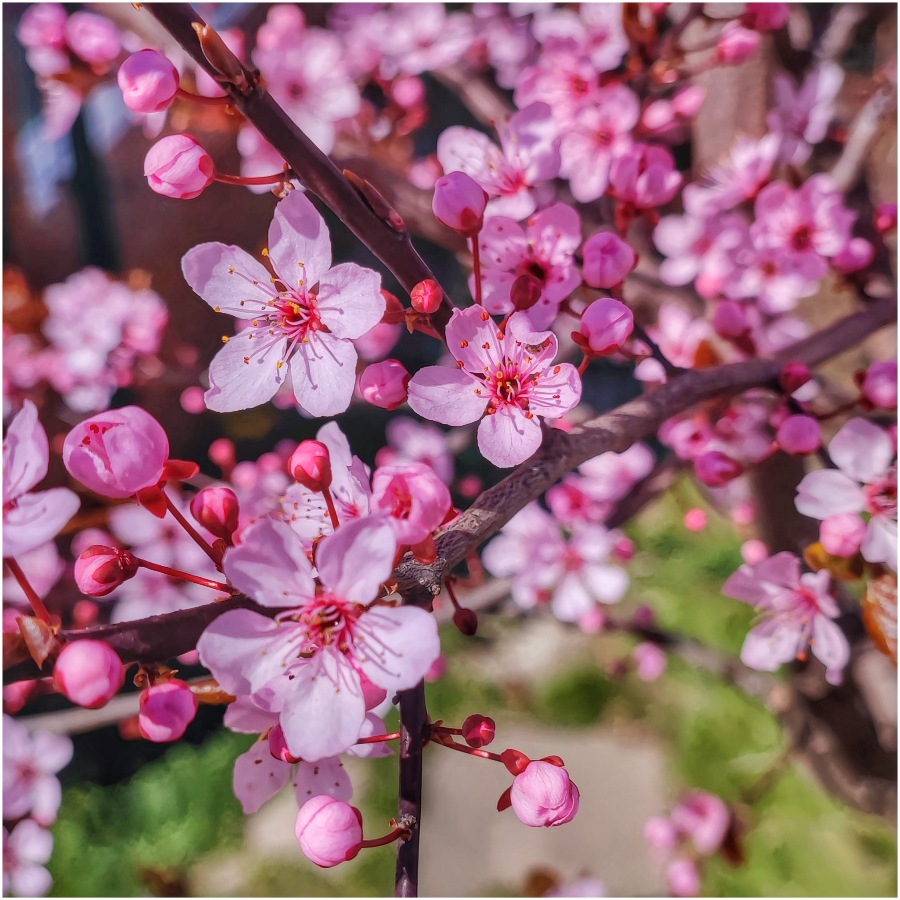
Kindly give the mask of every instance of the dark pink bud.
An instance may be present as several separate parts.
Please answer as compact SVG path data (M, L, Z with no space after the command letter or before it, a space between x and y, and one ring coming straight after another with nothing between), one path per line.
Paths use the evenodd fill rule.
M877 207L875 218L875 225L880 234L884 235L896 228L898 216L896 203L882 203Z
M196 715L198 704L196 697L188 684L177 678L151 686L141 694L138 723L141 736L148 740L161 743L175 741L182 737L187 727Z
M738 302L725 300L718 304L714 316L713 322L716 333L722 337L728 339L738 338L746 334L751 327L743 305Z
M850 274L866 268L873 262L875 254L875 248L870 242L860 237L852 237L839 253L832 258L832 264L837 271L843 274Z
M466 608L457 608L454 612L452 620L455 625L461 633L467 636L472 636L476 634L478 626L478 619L476 614L473 610Z
M594 288L611 288L621 283L636 264L636 256L630 245L613 232L600 232L591 236L585 243L583 249L583 276L586 283Z
M744 470L743 466L735 460L718 451L710 451L698 455L694 461L696 474L700 481L711 487L720 487L742 474Z
M511 805L517 817L525 824L531 827L551 827L561 825L571 821L577 813L580 805L580 796L577 786L572 782L566 769L544 760L532 761L515 779L510 794Z
M783 451L793 455L804 455L815 451L821 444L821 429L817 420L810 416L804 415L793 415L786 418L777 429L776 438Z
M75 562L74 570L75 580L82 593L95 597L104 596L110 593L121 584L135 575L138 569L138 565L132 553L126 550L99 545L92 545L79 555Z
M779 29L787 23L790 13L789 3L747 3L745 11L740 22L747 28L762 32L766 32Z
M291 456L288 465L288 469L296 481L315 492L322 492L330 487L332 480L330 453L327 446L322 442L315 440L306 440L301 442Z
M191 499L190 508L192 516L212 534L230 544L235 531L237 530L239 518L239 501L234 491L226 487L210 487L202 490Z
M607 356L618 352L632 334L634 327L634 319L631 310L623 303L612 298L600 298L592 303L582 314L580 332L593 353L600 356Z
M893 410L897 409L898 389L898 377L897 360L872 363L866 373L861 386L861 390L864 397L872 406L880 409Z
M176 68L164 55L154 50L146 49L130 55L120 67L117 74L117 82L122 92L125 105L134 112L148 114L164 110L170 106L178 90L179 78Z
M319 795L309 799L301 807L296 820L295 833L303 853L319 867L329 868L354 858L359 851L362 840L362 819L358 810L346 803L326 795Z
M469 176L461 172L452 172L436 180L432 207L434 215L441 223L467 237L473 237L481 230L488 196L481 186Z
M793 394L807 383L811 379L812 375L811 371L805 364L799 363L790 363L783 367L779 376L779 381L782 387L787 394Z
M516 278L510 287L510 299L516 311L525 311L532 308L540 299L542 292L542 284L535 276L529 273L524 273Z
M425 279L415 285L411 292L411 304L414 310L423 314L433 314L439 309L443 298L443 291L434 279Z
M268 737L268 741L270 753L274 758L289 763L299 763L301 759L291 754L287 746L285 737L282 728L280 724L276 724L269 732Z
M461 729L464 740L471 747L477 749L488 745L494 740L496 728L495 721L491 718L476 714L468 717L463 723Z
M395 359L387 359L368 366L359 377L359 390L365 400L375 406L390 410L396 409L406 401L408 393L407 389L411 376L401 362Z
M623 561L629 561L634 557L636 549L633 541L629 538L624 536L615 543L613 550L614 555L619 559Z
M701 108L706 96L706 89L699 85L690 85L676 92L672 99L672 105L678 115L687 118L692 118L698 113Z
M74 54L88 64L105 68L116 59L121 51L121 42L119 32L113 22L103 16L81 11L72 14L65 23L66 42Z
M117 653L103 641L84 639L67 643L59 654L54 667L53 685L55 689L76 705L92 709L104 706L124 684L125 670Z
M185 134L165 136L150 148L144 160L144 173L152 190L165 196L178 199L193 199L200 195L215 179L216 170L213 160L202 146L193 138Z
M726 24L721 33L716 50L717 60L722 63L736 65L749 60L757 51L762 41L758 32L742 27L738 22L733 21Z

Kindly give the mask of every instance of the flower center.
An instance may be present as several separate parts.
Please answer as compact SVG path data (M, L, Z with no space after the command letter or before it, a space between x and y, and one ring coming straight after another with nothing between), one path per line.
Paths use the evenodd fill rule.
M307 643L306 652L314 653L329 646L335 646L342 652L347 653L353 645L355 626L362 610L358 605L344 601L327 592L322 592L309 604L303 607L298 619L306 628Z
M896 469L892 469L884 478L869 485L865 489L868 511L874 516L883 516L896 517L897 511L897 486Z

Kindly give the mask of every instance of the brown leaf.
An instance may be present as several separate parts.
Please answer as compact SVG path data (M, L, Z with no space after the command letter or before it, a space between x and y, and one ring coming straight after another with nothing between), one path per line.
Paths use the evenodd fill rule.
M45 622L35 617L25 616L19 616L16 620L25 645L31 657L38 667L42 667L47 658L58 649L59 643L55 635L55 630Z
M870 579L862 604L863 622L877 648L886 655L897 665L898 657L897 577L895 573L887 572L881 575Z

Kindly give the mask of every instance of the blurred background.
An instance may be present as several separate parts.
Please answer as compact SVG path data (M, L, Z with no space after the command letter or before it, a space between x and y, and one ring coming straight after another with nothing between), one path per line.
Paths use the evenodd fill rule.
M659 627L683 636L664 673L650 684L636 673L633 637L585 634L545 617L522 617L509 607L502 586L474 597L495 609L472 639L445 626L442 637L448 673L427 688L431 717L455 724L476 711L495 718L499 745L563 757L583 796L580 815L564 829L533 831L493 807L508 781L502 769L432 747L426 752L426 797L420 885L423 896L536 896L582 878L600 879L610 896L665 894L664 860L643 839L646 820L667 813L689 788L714 792L730 805L734 819L728 850L705 863L702 893L712 896L896 896L897 884L895 801L850 805L825 788L783 725L778 702L789 703L792 673L758 680L735 661L753 612L721 595L722 582L742 563L740 548L748 535L687 479L675 478L674 488L623 527L637 547L625 609L652 606ZM48 141L43 133L42 98L14 32L25 5L4 3L4 210L4 333L37 335L46 313L42 292L85 266L98 267L138 288L151 287L166 303L169 321L160 349L141 358L132 383L118 388L112 405L139 402L167 426L174 457L197 460L210 478L220 473L206 455L211 441L225 436L235 443L237 460L255 459L278 443L312 437L320 424L273 405L226 416L194 410L186 391L200 383L224 327L182 280L179 260L192 245L213 240L236 244L255 254L262 248L276 198L218 184L192 202L179 203L151 193L142 174L142 159L153 140L128 116L114 83L93 87L69 134ZM351 864L326 873L305 862L292 835L297 806L289 791L246 818L231 790L232 762L252 741L221 728L221 710L204 706L182 742L172 746L142 742L112 721L97 729L91 717L61 718L62 698L36 695L23 711L34 725L71 732L75 759L61 774L64 792L51 863L55 896L380 896L393 884L393 849L369 850ZM896 16L876 9L844 59L848 74L842 102L850 110L877 62L896 54ZM234 118L215 109L174 111L166 130L194 133L224 171L239 171ZM396 759L362 761L350 770L366 823L386 822L396 810ZM418 155L432 152L437 135L450 123L481 127L446 84L425 76L431 119L411 140ZM392 413L356 403L340 422L354 451L372 466ZM639 392L627 365L592 366L584 399L601 412ZM465 278L453 245L442 247L425 237L416 241L423 256L449 290L465 296ZM200 6L217 29L239 26L251 34L266 17L267 3ZM167 39L148 14L114 3L101 11L140 36L140 46L167 46ZM896 197L895 121L885 122L873 175L883 195ZM464 477L489 486L499 475L471 448L457 458L457 502L465 503ZM383 269L329 213L335 258ZM404 334L393 352L412 370L435 359L435 343ZM83 415L45 396L41 416L51 433L68 428ZM813 321L830 321L851 303L846 297L817 297L803 307ZM710 121L706 158L714 158L743 123ZM691 509L703 509L710 523L701 533L686 529L683 517ZM423 198L412 194L392 199L411 221ZM884 740L896 766L896 736L887 713ZM814 28L835 6L823 3L808 10ZM322 23L325 7L306 6L308 21ZM845 378L855 364L845 359L831 369ZM889 355L891 338L879 338L881 354ZM82 526L96 513L85 501ZM659 299L648 295L636 301L652 308Z

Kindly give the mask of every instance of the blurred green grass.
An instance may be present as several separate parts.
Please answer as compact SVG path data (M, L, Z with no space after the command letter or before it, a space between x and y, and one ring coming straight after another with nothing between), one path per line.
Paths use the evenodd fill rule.
M491 640L515 640L514 623L501 619L483 630L489 636L469 641L450 629L443 636L445 650L453 661L446 677L428 688L431 716L453 723L474 711L501 710L542 724L581 728L611 727L619 721L636 722L659 737L668 746L672 793L694 786L718 793L738 810L744 833L745 864L735 867L716 857L704 869L703 893L710 896L897 896L896 831L889 824L846 808L823 791L803 768L791 763L780 725L759 701L675 656L661 680L648 686L632 676L610 677L603 662L623 656L633 643L619 636L598 636L593 658L575 657L550 680L524 691L482 676L466 659L490 651ZM221 732L199 747L176 746L129 781L109 788L80 783L65 791L51 867L56 896L131 896L187 892L192 866L239 853L245 820L230 788L233 758L250 744L247 737ZM739 650L753 611L720 595L721 584L740 563L740 540L731 525L710 509L710 527L696 535L681 524L683 511L699 500L685 484L645 512L627 529L640 550L632 565L633 585L629 602L651 604L661 625L733 654ZM299 862L262 858L248 863L241 889L253 896L385 896L392 892L393 852L391 847L363 853L353 864L321 874ZM356 798L367 821L388 821L395 809L396 760L370 761L364 795ZM521 886L500 885L496 894L515 894Z

